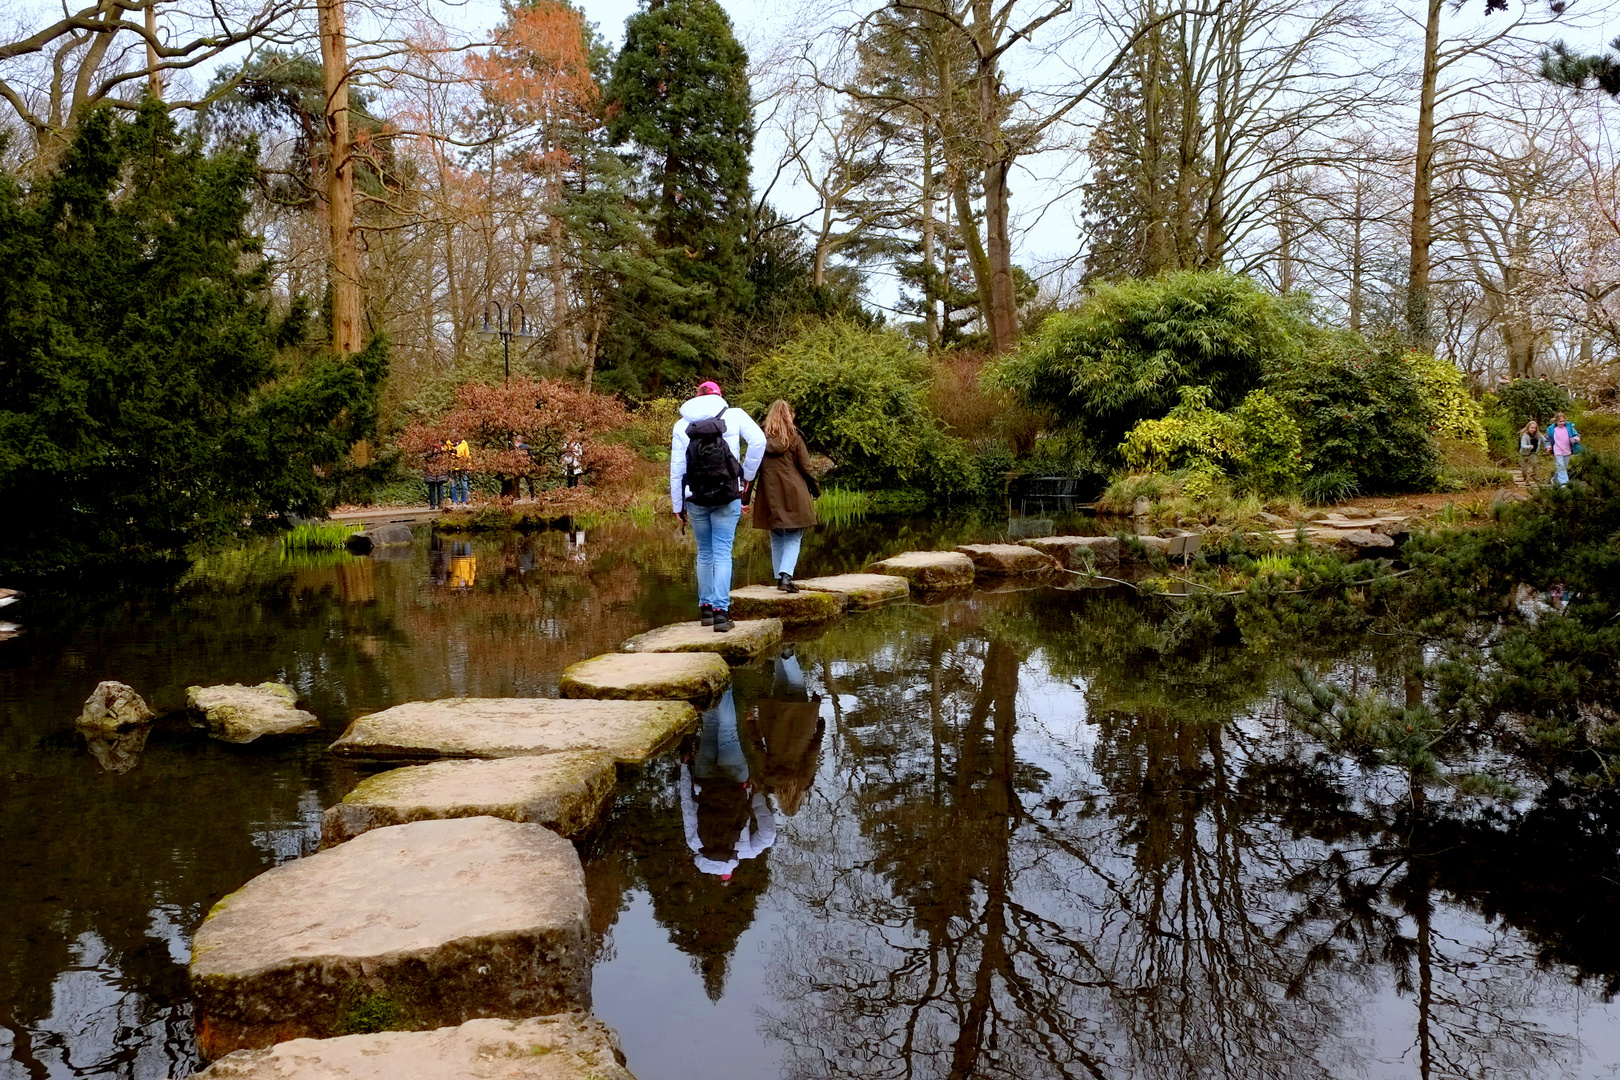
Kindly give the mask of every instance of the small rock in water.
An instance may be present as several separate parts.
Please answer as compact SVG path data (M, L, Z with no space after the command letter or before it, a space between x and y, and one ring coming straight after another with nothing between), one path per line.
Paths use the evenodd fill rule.
M148 723L154 719L154 714L142 697L131 687L118 681L108 680L98 684L88 699L76 723L80 729L109 734Z
M412 530L408 525L400 524L389 524L379 526L369 529L364 533L376 547L395 546L407 546L413 543L414 537Z
M612 1032L598 1020L578 1011L522 1020L473 1019L459 1026L419 1032L386 1032L325 1039L295 1039L267 1049L235 1051L193 1076L193 1080L318 1080L558 1080L635 1080L621 1062L623 1055Z
M266 682L253 687L236 684L209 687L193 686L187 688L188 706L202 717L202 726L207 727L211 736L231 743L248 743L263 735L303 733L318 729L320 723L313 714L296 708L296 695L292 688L282 683Z

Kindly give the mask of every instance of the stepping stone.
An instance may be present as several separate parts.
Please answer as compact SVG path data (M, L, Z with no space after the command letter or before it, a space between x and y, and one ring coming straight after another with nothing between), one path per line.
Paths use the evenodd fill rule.
M575 663L564 671L560 684L560 692L564 698L581 699L665 700L709 702L717 697L731 681L730 667L723 658L712 653L659 653L641 654L611 653Z
M948 589L972 585L975 575L974 563L966 554L954 552L906 552L872 564L867 567L865 572L900 577L906 579L914 591Z
M1343 545L1353 547L1364 552L1374 550L1393 549L1397 546L1392 538L1383 534L1365 530L1339 532L1330 538Z
M845 603L841 597L829 592L805 590L795 593L783 593L773 585L756 585L733 589L730 594L730 610L734 617L742 619L777 618L786 626L796 626L822 622L839 616L845 610Z
M794 583L802 590L832 593L843 596L845 608L867 608L898 599L904 599L909 593L909 585L903 578L880 574L851 573L798 580Z
M1090 565L1099 566L1117 564L1120 560L1120 540L1114 536L1053 536L1026 540L1021 543L1054 558L1060 566L1072 569L1084 569L1087 565L1087 553L1090 557Z
M1003 577L1047 574L1058 568L1058 563L1051 555L1021 544L985 544L981 545L960 545L954 550L968 556L980 576Z
M652 630L632 638L621 647L628 653L712 652L718 654L731 664L745 664L772 650L780 648L783 638L783 623L779 618L736 621L733 630L720 634L696 621L673 624Z
M193 1080L288 1080L292 1078L331 1080L600 1080L635 1080L621 1062L622 1054L613 1033L599 1021L582 1013L562 1013L524 1020L473 1019L459 1026L426 1031L350 1035L331 1039L294 1039L266 1049L234 1051L193 1076Z
M199 1051L207 1059L294 1038L329 1038L363 1030L430 1030L484 1017L516 1019L590 1006L590 932L583 870L573 844L543 826L475 817L415 822L369 832L334 848L270 869L215 905L196 933L189 970Z
M501 758L584 750L602 751L618 762L640 764L696 724L699 714L688 702L562 700L531 698L454 698L436 701L407 703L358 718L330 748L334 753L378 759L445 758Z
M366 778L338 804L323 813L321 847L330 847L375 829L422 820L488 816L516 822L540 824L566 837L584 833L594 824L612 796L618 774L612 757L594 750L488 760L452 760L395 769Z
M296 708L296 693L286 683L266 682L253 687L236 684L209 687L191 686L187 688L187 707L202 716L202 726L207 726L210 736L232 743L248 743L264 735L303 733L319 729L319 721L313 714Z
M1171 548L1171 539L1149 535L1142 535L1132 538L1141 543L1147 551L1148 556L1157 555L1169 555ZM1122 544L1121 555L1122 561L1141 561L1132 552L1128 545Z

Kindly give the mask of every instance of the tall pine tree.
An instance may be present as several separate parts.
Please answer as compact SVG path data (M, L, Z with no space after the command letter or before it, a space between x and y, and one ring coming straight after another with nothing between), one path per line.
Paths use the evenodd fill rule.
M717 329L750 300L745 245L750 207L749 160L754 132L746 53L735 37L729 19L716 0L652 0L627 21L625 41L606 92L609 140L626 149L641 170L642 196L673 280L684 288L680 295L658 290L632 290L603 343L603 377L628 389L654 388L717 367ZM665 328L656 335L642 332L649 324ZM669 333L674 324L699 332Z

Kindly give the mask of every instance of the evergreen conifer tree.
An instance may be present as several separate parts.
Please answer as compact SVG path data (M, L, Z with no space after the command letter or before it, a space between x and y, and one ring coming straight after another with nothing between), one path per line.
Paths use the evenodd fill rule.
M610 331L601 361L622 385L657 385L714 366L718 351L714 334L642 333L643 324L669 328L677 324L712 331L750 300L745 242L750 205L749 173L753 126L746 53L734 36L730 21L716 0L652 0L628 20L624 46L616 59L606 94L609 141L627 149L641 169L642 197L674 282L684 287L680 295L629 283L621 316Z
M198 139L180 136L160 102L149 98L131 121L119 121L110 108L92 112L77 131L57 170L29 186L0 173L0 488L26 508L0 548L0 572L36 573L71 567L177 557L196 541L234 532L247 520L284 510L315 511L323 505L315 468L331 466L375 424L375 399L384 366L381 342L352 359L317 358L295 373L280 362L279 353L302 338L308 309L299 302L282 318L273 317L267 301L267 273L258 238L247 232L248 192L256 182L255 148L203 152Z

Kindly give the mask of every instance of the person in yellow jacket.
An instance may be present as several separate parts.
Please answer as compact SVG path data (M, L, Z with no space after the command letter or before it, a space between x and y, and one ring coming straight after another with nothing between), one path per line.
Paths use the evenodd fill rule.
M452 456L452 468L450 474L450 489L451 501L453 505L465 507L470 505L469 474L471 457L470 448L465 439L457 440L453 438L445 443Z

